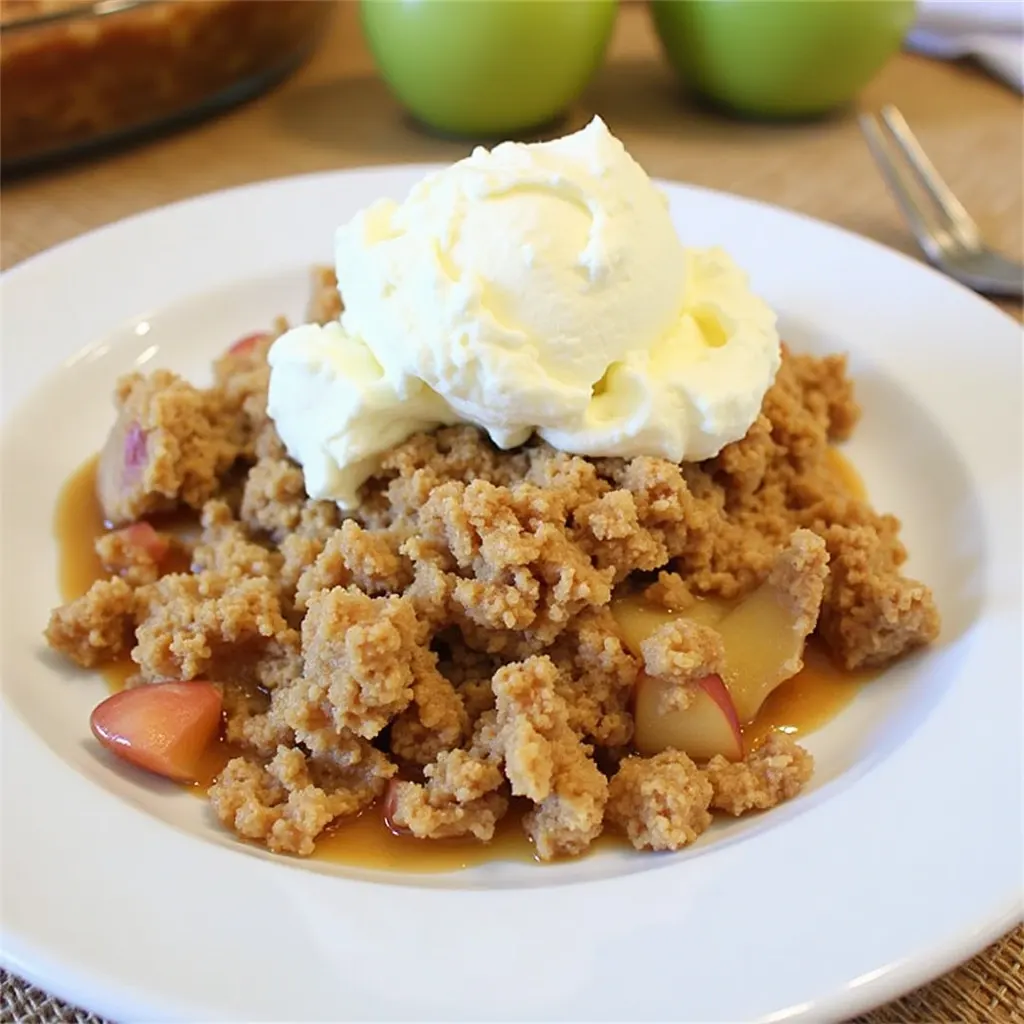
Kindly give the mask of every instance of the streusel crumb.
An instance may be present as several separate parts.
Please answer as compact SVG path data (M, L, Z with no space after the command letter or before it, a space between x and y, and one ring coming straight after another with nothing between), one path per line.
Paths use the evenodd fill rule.
M523 662L502 666L491 681L497 700L497 739L513 794L528 797L536 806L523 821L541 859L580 854L600 833L607 796L607 782L590 757L592 750L569 725L569 707L558 692L558 669L548 657L532 657Z
M312 758L298 748L279 747L271 760L264 766L253 760L239 757L231 760L210 788L209 797L215 813L226 826L244 838L263 841L272 851L307 856L313 852L316 838L336 818L357 813L369 806L381 796L395 769L384 756L363 741L348 737L339 739L338 748L330 754Z
M236 520L227 502L217 499L204 504L201 516L202 533L192 555L193 572L209 571L234 579L261 578L269 581L277 579L281 565L281 557L276 551L253 540L243 524Z
M143 521L101 535L95 542L94 549L105 571L113 575L118 575L133 587L156 581L164 572L168 564L181 561L187 550L175 537L158 532L148 523Z
M939 634L940 620L931 591L924 585L901 574L898 567L903 558L893 552L893 541L887 544L877 531L866 525L849 527L836 524L826 530L826 540L833 554L828 595L822 611L821 634L838 660L849 669L885 664L907 651L931 642Z
M306 498L302 471L297 465L284 458L265 457L258 460L249 471L245 481L240 514L240 518L251 532L268 534L275 541L280 543L298 528Z
M457 748L468 734L470 721L462 695L435 667L432 654L423 654L413 687L412 703L392 720L390 735L390 748L393 755L413 764L427 765L441 753Z
M302 728L301 737L314 730L319 716L336 729L347 729L369 740L379 734L412 700L414 683L425 662L432 663L434 656L422 645L420 629L411 603L398 596L371 598L356 588L339 586L314 594L302 623L303 677L298 685L302 688L303 719L289 722L294 728Z
M502 791L504 780L499 765L469 750L454 750L439 753L436 761L424 768L425 784L398 782L392 784L386 808L390 822L395 828L403 829L420 838L449 838L469 835L487 843L493 836L497 823L508 810L508 798Z
M214 363L215 390L222 403L229 425L229 436L241 455L247 458L269 454L268 447L284 452L266 410L269 381L267 354L274 340L289 328L285 318L278 318L269 332L258 333L241 339Z
M297 582L295 594L296 609L305 610L313 596L324 590L339 586L356 586L367 594L376 595L400 594L411 579L412 575L407 563L399 556L394 536L385 531L364 529L353 520L347 520L331 534L313 562L304 569Z
M667 750L651 758L631 756L623 760L609 785L607 820L623 831L636 849L677 850L692 842L709 827L712 819L708 809L712 798L712 787L707 778L687 755L674 750Z
M307 319L313 323L325 324L338 319L343 309L334 268L327 266L318 266L313 269L311 296L307 312Z
M724 665L725 651L721 637L714 629L686 619L678 619L659 627L641 644L645 669L649 675L670 685L660 688L658 711L663 714L685 709L692 701L694 684L708 675L721 673Z
M130 585L120 577L115 576L110 579L97 580L84 595L52 611L45 635L49 645L82 667L93 667L113 659L131 645L133 634L134 593Z
M793 622L794 632L804 636L810 635L817 623L823 599L828 571L829 556L825 542L810 530L800 528L792 534L787 545L776 558L768 575L767 584L774 592L779 602L788 612Z
M608 607L576 617L547 653L559 669L557 690L566 704L570 726L588 741L603 747L623 747L632 740L633 722L629 706L640 669L640 662L626 647L621 638L613 616Z
M219 391L202 391L166 370L157 370L148 377L135 373L121 379L116 389L117 421L101 454L98 476L99 494L106 520L115 524L127 523L154 512L175 507L179 502L197 509L218 490L221 476L228 470L240 452L232 437L232 422Z
M135 645L131 652L132 660L139 666L142 679L148 681L197 679L212 673L215 678L221 663L226 666L248 650L250 657L261 654L272 641L287 643L292 630L283 615L276 588L267 577L226 575L213 571L204 571L193 574L172 574L135 590Z
M719 754L710 760L705 770L713 792L710 805L714 808L737 816L752 810L765 810L795 796L812 776L813 756L784 733L773 732L741 762L730 762Z

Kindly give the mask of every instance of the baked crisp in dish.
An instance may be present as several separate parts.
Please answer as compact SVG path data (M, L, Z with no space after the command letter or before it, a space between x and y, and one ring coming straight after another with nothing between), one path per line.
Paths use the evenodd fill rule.
M0 0L0 90L4 97L0 120L0 159L5 170L25 168L81 148L121 138L230 105L263 90L298 65L322 33L331 6L309 0L299 3L277 0Z
M209 801L225 827L276 852L309 855L330 824L382 800L391 826L425 839L466 835L487 843L515 796L530 803L522 824L541 859L580 854L607 828L623 832L637 849L675 850L699 837L717 813L736 815L772 807L796 794L812 774L812 756L781 732L746 750L738 729L754 717L768 690L801 669L804 640L814 633L845 670L882 666L936 637L940 622L929 588L903 575L899 522L849 492L831 448L849 436L860 417L843 356L803 356L784 349L780 369L747 436L700 463L573 457L536 440L502 452L477 428L459 425L416 434L387 452L351 514L306 495L301 467L290 460L267 411L268 349L285 324L273 331L243 339L215 362L213 386L202 389L167 371L129 375L116 386L116 422L101 456L97 487L110 530L96 546L108 576L53 613L45 635L50 645L81 666L101 666L130 652L133 689L167 681L210 680L221 694L224 736L238 751L209 788ZM335 321L340 310L333 273L316 271L311 319ZM198 536L190 541L163 528L164 514L184 509L198 516ZM722 710L721 688L733 694L729 711Z

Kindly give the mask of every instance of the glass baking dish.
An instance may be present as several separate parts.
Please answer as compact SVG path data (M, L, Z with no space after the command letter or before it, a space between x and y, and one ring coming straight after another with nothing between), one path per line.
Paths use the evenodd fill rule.
M5 0L0 0L0 164L4 173L27 170L54 159L205 115L258 94L294 70L310 53L335 5L334 0Z

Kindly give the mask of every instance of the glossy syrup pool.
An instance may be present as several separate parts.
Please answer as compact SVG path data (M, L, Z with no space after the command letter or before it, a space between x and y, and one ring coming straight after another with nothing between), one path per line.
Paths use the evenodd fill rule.
M314 857L355 867L410 872L446 872L497 860L536 861L533 849L520 824L530 804L514 799L509 812L499 824L493 841L485 846L471 839L423 840L394 832L387 824L380 803L358 816L338 822L319 838ZM799 737L824 726L852 701L872 673L850 673L837 668L814 638L806 648L804 669L772 692L754 719L742 728L745 746L751 746L775 729ZM68 602L84 593L94 581L107 575L94 551L94 540L107 530L96 495L97 457L86 461L68 480L59 495L54 523L59 551L59 581L62 598ZM208 751L199 780L188 788L202 796L225 763L238 752L222 741ZM838 478L853 496L864 496L864 488L857 472L837 449L832 449L829 456ZM121 690L135 667L127 656L105 667L102 673L112 693ZM195 520L178 518L154 525L184 533L195 532ZM607 831L592 847L622 846L625 840ZM665 611L651 608L652 620L665 621Z

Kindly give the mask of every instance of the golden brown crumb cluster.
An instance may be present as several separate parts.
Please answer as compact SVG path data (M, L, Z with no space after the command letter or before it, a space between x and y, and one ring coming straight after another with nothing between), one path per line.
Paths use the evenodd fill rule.
M650 758L628 757L622 762L609 787L608 820L624 831L636 849L675 850L693 841L711 825L712 816L709 810L713 790L706 776L686 754L673 750L667 750Z
M216 362L213 387L202 390L165 371L126 377L116 390L117 421L102 454L98 496L112 524L132 523L166 509L198 509L201 532L190 550L191 572L175 572L166 555L182 542L134 526L100 539L97 550L112 575L51 615L47 641L79 664L95 667L127 650L138 669L132 683L203 677L223 684L228 738L245 752L230 762L210 791L211 804L227 827L276 851L308 854L329 823L383 798L392 825L422 837L491 837L512 796L531 802L523 824L542 858L581 853L609 822L640 848L677 849L705 831L714 809L737 815L793 796L811 775L811 756L779 734L736 764L717 757L701 768L676 750L645 759L630 755L632 690L643 670L680 684L668 697L672 708L684 707L692 680L720 669L724 651L715 629L679 621L652 635L638 658L625 644L609 607L614 589L629 578L644 580L649 599L679 611L700 597L739 600L768 579L805 634L816 625L837 660L849 668L884 663L937 635L938 617L928 588L902 576L898 522L849 493L830 454L830 443L848 437L859 416L842 358L784 355L780 373L748 435L705 463L679 466L656 458L586 460L534 443L503 453L472 427L454 427L414 436L387 454L380 474L365 486L359 514L343 520L333 504L310 500L266 413L267 352L282 325L241 342ZM318 271L312 309L321 321L339 315L333 277Z

